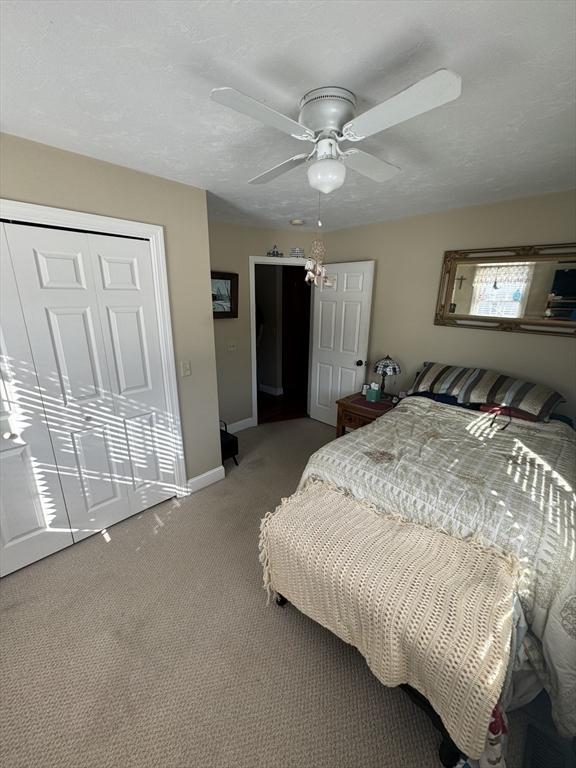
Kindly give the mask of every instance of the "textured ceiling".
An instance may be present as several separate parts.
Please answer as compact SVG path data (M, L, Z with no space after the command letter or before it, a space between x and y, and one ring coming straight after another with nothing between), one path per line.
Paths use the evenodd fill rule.
M350 172L343 188L323 199L325 224L332 229L478 203L561 190L575 185L576 83L575 4L569 0L425 0L285 1L278 0L202 1L92 0L3 0L2 7L1 128L6 132L207 189L211 217L229 222L285 227L292 215L311 220L316 200L302 167L262 187L246 185L246 179L303 150L301 143L210 101L211 88L229 84L295 118L299 99L309 89L324 85L341 85L357 93L361 112L435 70L446 66L463 75L463 94L459 100L363 142L362 147L403 168L400 175L381 185Z

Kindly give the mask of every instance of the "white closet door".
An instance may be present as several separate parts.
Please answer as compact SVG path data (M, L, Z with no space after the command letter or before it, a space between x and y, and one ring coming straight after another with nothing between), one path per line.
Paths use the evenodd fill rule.
M5 575L73 543L72 537L47 426L45 422L39 387L28 342L4 230L2 225L0 249L0 514L0 575Z
M374 261L360 261L356 262L327 264L326 268L330 282L329 286L322 284L314 289L314 302L310 399L310 417L335 426L337 419L336 400L360 390L365 380L370 323Z
M175 495L175 480L174 469L175 447L173 441L174 425L168 413L163 376L159 334L159 319L156 308L151 254L149 241L90 234L89 239L93 262L97 267L95 278L96 290L103 323L103 333L110 370L110 380L115 412L124 430L127 448L126 460L129 468L129 490L133 513L140 511Z
M131 486L123 421L116 416L109 375L88 238L86 234L31 226L6 224L6 232L35 364L42 390L47 418L74 538L79 540L131 515L129 492Z

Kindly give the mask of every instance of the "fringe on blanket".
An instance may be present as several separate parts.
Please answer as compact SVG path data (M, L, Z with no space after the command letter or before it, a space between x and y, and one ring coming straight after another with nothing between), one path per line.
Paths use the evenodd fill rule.
M263 585L267 595L267 603L269 605L273 590L271 579L271 573L269 555L269 549L268 526L271 519L282 507L288 500L288 498L282 498L281 503L274 511L270 511L265 514L260 523L259 545L259 560L263 569Z

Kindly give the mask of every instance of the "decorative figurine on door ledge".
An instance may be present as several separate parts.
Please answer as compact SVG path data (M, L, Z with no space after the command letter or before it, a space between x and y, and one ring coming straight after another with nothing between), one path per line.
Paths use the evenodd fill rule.
M277 245L274 245L272 249L265 254L269 257L283 257L284 254L281 252L279 252Z

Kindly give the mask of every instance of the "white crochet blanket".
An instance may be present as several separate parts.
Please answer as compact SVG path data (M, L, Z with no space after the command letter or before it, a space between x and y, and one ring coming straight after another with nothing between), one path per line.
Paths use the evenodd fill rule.
M484 750L491 714L500 696L509 658L516 565L515 558L421 525L379 514L373 507L322 483L311 483L308 488L283 501L274 513L269 513L262 522L260 543L265 585L287 597L297 608L361 651L375 676L388 687L407 683L422 693L436 710L456 744L471 758L478 758Z
M319 478L375 505L383 514L396 514L424 525L434 526L460 538L472 538L518 556L521 566L517 593L530 629L520 650L523 661L535 670L550 694L554 719L563 736L576 736L576 494L576 433L563 423L531 423L514 419L503 429L509 419L441 404L419 397L411 397L371 424L324 446L310 458L301 482L302 488L310 478Z

